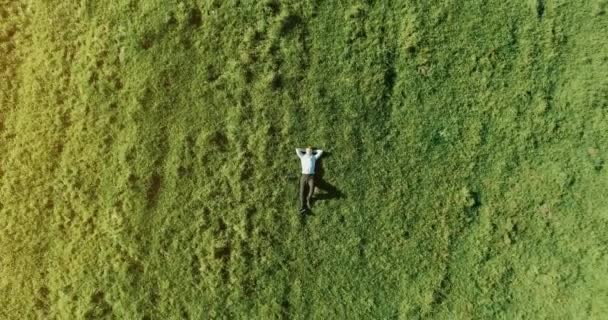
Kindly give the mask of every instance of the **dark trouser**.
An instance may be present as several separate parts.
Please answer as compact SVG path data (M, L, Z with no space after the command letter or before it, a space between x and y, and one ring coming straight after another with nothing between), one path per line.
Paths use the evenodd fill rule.
M314 192L314 175L312 174L302 174L300 182L300 208L304 208L306 203L307 204L311 202L310 201ZM308 191L306 194L305 190L307 184L308 186Z

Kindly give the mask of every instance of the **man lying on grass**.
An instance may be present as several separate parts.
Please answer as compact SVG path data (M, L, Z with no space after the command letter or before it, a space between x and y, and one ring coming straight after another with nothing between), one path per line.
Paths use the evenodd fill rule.
M311 199L314 192L314 181L315 163L317 159L319 159L323 152L321 149L317 150L315 155L311 146L307 146L305 150L300 148L296 148L296 152L301 161L302 169L302 176L300 182L300 212L306 211L306 207L311 210ZM308 191L306 194L305 189L308 184Z

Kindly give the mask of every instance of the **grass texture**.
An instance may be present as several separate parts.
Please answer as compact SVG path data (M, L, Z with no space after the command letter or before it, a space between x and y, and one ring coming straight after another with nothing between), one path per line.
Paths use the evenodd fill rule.
M204 0L28 1L0 0L0 319L600 319L608 315L608 40L607 0L575 1L556 0L386 1ZM297 215L298 160L293 149L309 144L328 151L322 162L324 180L336 190L319 194L311 215Z

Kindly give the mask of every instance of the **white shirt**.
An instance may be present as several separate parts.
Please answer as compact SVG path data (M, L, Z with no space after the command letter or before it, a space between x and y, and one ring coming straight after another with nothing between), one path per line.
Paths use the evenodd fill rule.
M317 152L318 153L309 155L305 153L302 149L296 148L296 152L301 161L302 169L302 174L314 174L315 170L315 163L317 159L319 159L323 152L322 150L317 150Z

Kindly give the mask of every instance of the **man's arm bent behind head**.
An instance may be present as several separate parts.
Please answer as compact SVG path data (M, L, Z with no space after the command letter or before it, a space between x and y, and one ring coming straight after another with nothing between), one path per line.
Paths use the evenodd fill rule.
M318 159L320 158L323 152L324 151L319 149L315 155L315 158Z
M299 155L297 156L301 158L302 157L302 153L304 153L304 150L300 148L296 148L296 154Z

